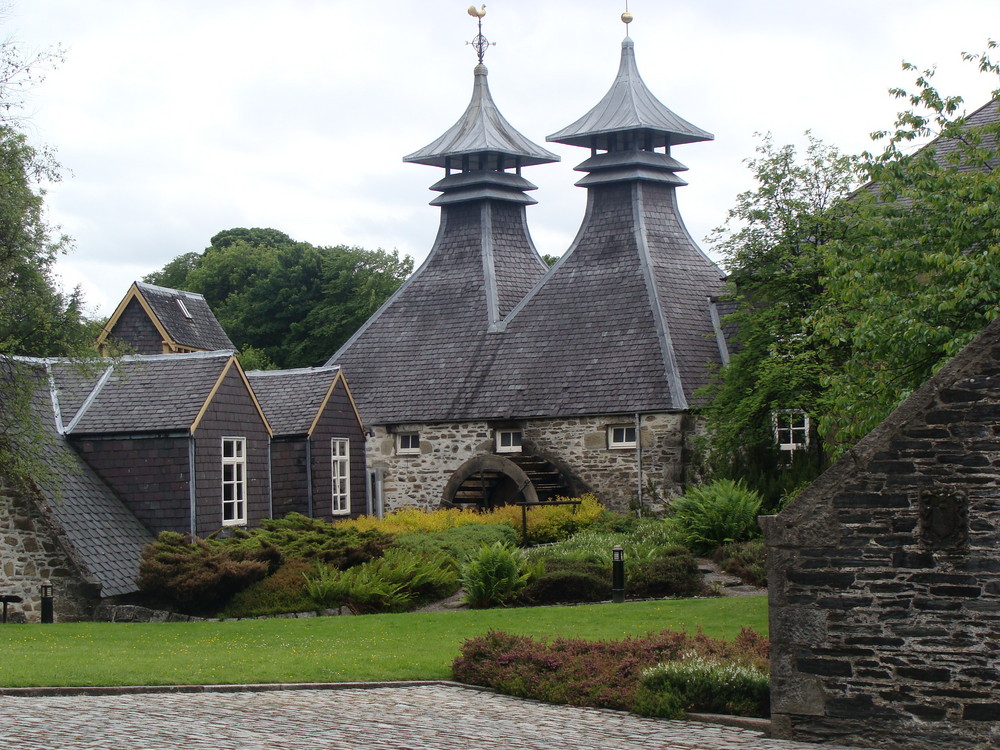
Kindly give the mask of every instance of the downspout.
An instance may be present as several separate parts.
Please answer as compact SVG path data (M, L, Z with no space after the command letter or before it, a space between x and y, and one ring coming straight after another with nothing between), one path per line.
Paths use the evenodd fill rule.
M637 479L637 517L642 518L643 496L642 454L642 448L640 428L640 418L639 413L635 413L634 419L636 438Z
M189 493L190 515L190 534L192 537L196 536L196 515L197 503L196 472L195 474L196 462L196 453L195 438L193 434L189 438Z
M306 462L307 470L306 474L307 488L307 514L310 518L314 517L313 487L312 456L312 442L311 438L307 438L306 443Z
M267 472L268 501L269 505L268 518L274 518L273 495L273 483L272 470L271 439L268 437L267 450Z
M384 514L384 499L383 494L384 472L384 468L375 468L375 514L377 518L383 518Z

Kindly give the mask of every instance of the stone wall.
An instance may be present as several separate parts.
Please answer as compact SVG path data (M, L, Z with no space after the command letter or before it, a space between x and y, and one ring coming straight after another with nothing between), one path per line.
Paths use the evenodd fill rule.
M408 506L430 509L440 505L447 480L469 459L494 452L494 425L485 421L449 424L415 424L375 427L367 445L369 470L381 469L384 479L383 494L386 511ZM523 421L518 426L522 431L524 453L543 457L554 463L577 488L593 491L607 506L625 511L638 493L638 457L636 449L608 449L606 428L613 424L634 424L633 416L595 416L591 417ZM683 492L692 426L690 415L663 414L642 415L640 422L643 487L650 481L663 497ZM395 433L418 432L420 436L420 453L415 455L396 454ZM505 423L503 429L512 429L512 423Z
M761 519L768 545L772 656L772 720L780 737L899 749L1000 747L1000 327L992 326L778 516Z
M26 495L0 485L0 594L21 596L24 601L7 605L9 622L38 622L40 618L40 588L43 580L50 580L54 586L54 618L57 622L89 619L97 602L98 587L83 574L78 564L67 552L68 548L51 516L41 511L39 505Z

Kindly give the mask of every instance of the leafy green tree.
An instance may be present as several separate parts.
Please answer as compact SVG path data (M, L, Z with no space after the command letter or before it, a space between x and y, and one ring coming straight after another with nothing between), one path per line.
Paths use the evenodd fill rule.
M711 240L725 258L729 273L729 302L736 310L725 321L735 332L730 360L707 390L705 453L713 475L745 480L764 495L769 505L792 486L816 474L824 463L821 443L814 434L808 451L797 455L794 471L782 466L773 435L772 414L793 408L815 415L822 392L821 378L836 357L836 351L812 347L810 320L823 296L821 246L843 230L840 220L842 202L857 178L857 161L808 134L808 146L801 158L793 145L777 147L769 134L762 136L756 157L746 160L757 186L739 195L724 224L713 233Z
M36 371L9 358L13 356L70 356L94 353L92 345L99 327L83 317L80 291L64 294L52 269L57 256L68 248L71 242L48 225L44 216L44 192L40 185L59 179L59 166L47 150L34 147L19 129L25 94L60 55L58 51L25 57L11 42L0 43L0 408L0 471L8 482L39 481L45 469L37 457L45 434L32 416L31 399L39 384Z
M253 362L278 367L314 366L323 362L393 293L413 269L412 259L399 253L342 246L322 247L295 241L279 230L238 228L220 232L212 238L210 246L201 254L189 253L174 259L159 271L144 277L147 282L202 293L237 348L254 350Z
M848 356L823 378L824 398L821 429L842 451L877 425L899 403L1000 313L1000 118L973 127L959 111L962 98L942 95L932 84L933 70L919 72L913 92L897 89L890 92L910 105L898 115L893 131L873 134L886 141L885 150L877 156L867 155L866 171L870 184L853 198L845 221L849 230L826 247L823 256L824 303L813 316L812 346L845 350ZM1000 73L1000 68L985 55L964 55L992 77ZM915 139L937 136L936 140L917 152L908 147ZM997 112L999 88L988 107Z

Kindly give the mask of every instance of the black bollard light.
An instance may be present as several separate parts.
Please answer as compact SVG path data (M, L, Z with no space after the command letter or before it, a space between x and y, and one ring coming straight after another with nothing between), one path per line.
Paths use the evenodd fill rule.
M623 603L625 600L625 586L624 559L623 548L619 545L613 546L612 555L613 568L612 573L612 599L613 603Z
M53 594L54 587L50 580L44 580L41 585L41 623L46 624L54 623Z

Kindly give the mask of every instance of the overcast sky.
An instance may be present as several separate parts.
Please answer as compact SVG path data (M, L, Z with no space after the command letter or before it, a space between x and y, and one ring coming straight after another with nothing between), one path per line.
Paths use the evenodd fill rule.
M109 314L132 282L182 253L203 250L216 232L238 226L273 227L316 246L342 244L399 250L422 262L433 242L439 216L427 188L442 176L440 169L403 163L400 158L434 140L460 117L472 92L476 24L461 0L397 0L391 3L327 0L9 0L4 35L36 50L62 44L67 60L36 89L30 103L30 137L53 146L70 174L48 193L49 218L75 239L75 248L58 266L66 286L81 285L93 314ZM805 129L848 152L870 148L869 132L890 127L900 104L885 93L890 86L911 86L914 76L900 71L901 60L939 68L935 79L943 91L964 95L970 110L982 105L997 84L960 59L962 51L983 52L988 38L1000 38L1000 3L995 0L756 0L629 0L638 67L650 90L678 115L715 135L715 141L677 147L672 154L689 167L679 203L690 232L699 241L723 221L737 194L751 184L743 160L754 153L755 132L771 131L777 143L803 143ZM616 73L625 28L619 19L625 0L491 0L484 25L491 92L502 113L520 132L537 143L581 116L605 94ZM548 143L563 162L524 169L524 176L539 186L527 215L539 252L559 255L570 245L583 215L585 191L572 185L581 175L572 169L588 155L580 148Z

